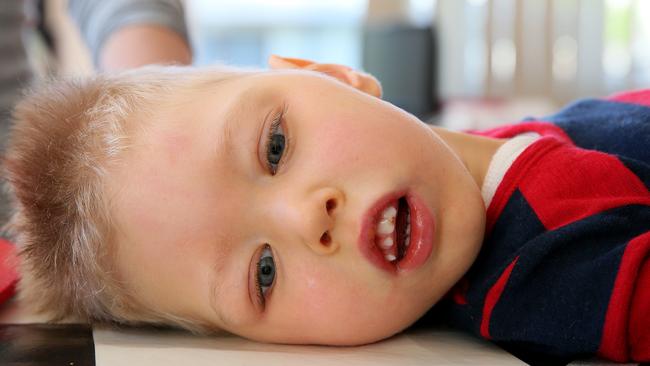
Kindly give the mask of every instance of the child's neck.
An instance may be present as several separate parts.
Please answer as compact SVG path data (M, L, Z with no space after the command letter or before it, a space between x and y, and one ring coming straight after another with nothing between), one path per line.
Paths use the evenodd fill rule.
M430 126L432 130L440 136L444 142L448 144L453 151L457 154L474 179L479 189L481 189L491 160L497 150L508 139L500 139L487 137L454 131L435 126Z

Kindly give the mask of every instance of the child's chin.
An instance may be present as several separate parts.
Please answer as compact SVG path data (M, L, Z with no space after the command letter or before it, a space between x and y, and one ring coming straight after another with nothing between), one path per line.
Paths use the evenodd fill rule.
M360 334L360 332L355 332L356 334L345 335L342 332L336 335L330 336L323 334L312 336L293 334L286 338L284 337L273 337L273 339L265 337L251 337L252 340L268 343L296 345L313 345L336 346L359 346L378 342L391 337L399 332L391 332L384 334Z
M391 337L400 332L398 331L391 331L387 332L378 332L375 334L361 334L358 332L355 334L345 337L333 337L333 339L328 340L324 340L321 342L316 344L324 345L337 346L359 346L378 342Z

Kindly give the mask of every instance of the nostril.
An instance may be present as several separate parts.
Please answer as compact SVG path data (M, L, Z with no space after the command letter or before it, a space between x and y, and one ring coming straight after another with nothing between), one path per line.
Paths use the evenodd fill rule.
M328 201L327 199L326 206L327 212L329 213L336 208L336 201L333 199L329 199Z
M326 245L324 246L329 246L331 243L331 238L328 232L324 232L321 237L320 240L321 244Z

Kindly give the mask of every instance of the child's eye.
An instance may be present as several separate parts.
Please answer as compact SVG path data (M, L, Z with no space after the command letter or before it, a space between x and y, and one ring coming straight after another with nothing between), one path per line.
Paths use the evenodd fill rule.
M274 281L275 275L275 266L272 252L269 245L265 244L257 264L256 277L256 283L258 295L261 304L265 304L266 294L271 287Z
M285 150L286 140L282 126L282 119L283 113L280 113L274 120L268 133L266 153L268 167L270 172L274 175L276 172Z

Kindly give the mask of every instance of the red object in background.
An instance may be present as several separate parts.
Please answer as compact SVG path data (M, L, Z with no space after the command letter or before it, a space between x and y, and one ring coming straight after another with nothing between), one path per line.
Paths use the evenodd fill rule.
M18 263L16 246L4 239L0 239L0 304L1 304L13 296L18 279L17 263Z

